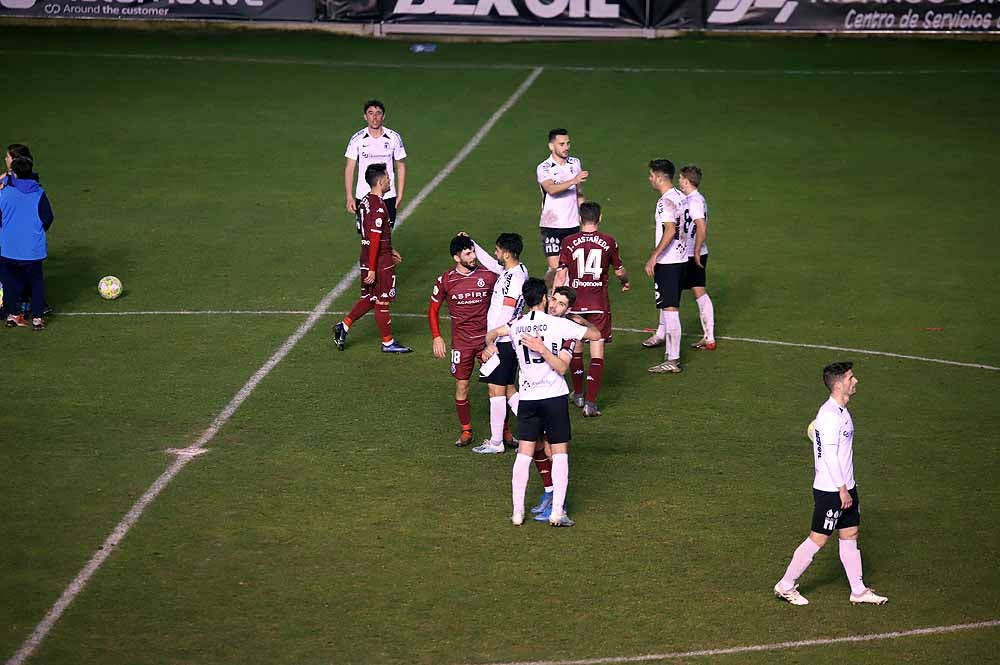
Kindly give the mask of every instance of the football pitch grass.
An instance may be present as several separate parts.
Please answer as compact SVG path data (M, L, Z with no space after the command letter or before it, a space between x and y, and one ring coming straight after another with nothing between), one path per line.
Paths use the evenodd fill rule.
M0 454L0 657L11 658L137 500L175 459L166 449L190 447L303 322L311 311L357 262L357 236L342 203L343 150L370 96L387 102L387 124L406 138L410 201L439 174L447 175L394 234L403 262L393 330L417 352L399 357L380 354L370 314L354 328L342 354L329 338L336 315L324 316L263 379L205 447L148 507L26 661L31 663L454 664L682 655L643 662L997 663L998 627L702 656L693 652L979 623L1000 620L997 520L1000 362L995 181L1000 165L1000 53L995 44L930 40L719 39L547 44L442 44L436 54L411 55L406 44L304 34L43 29L0 27L0 48L8 61L3 143L29 142L56 212L46 270L53 315L46 331L0 330L5 371ZM600 419L574 417L569 506L575 529L509 525L511 455L480 457L452 445L457 433L447 364L432 357L424 313L433 279L449 266L448 240L463 229L488 246L501 230L522 233L529 270L541 274L534 166L546 156L545 135L550 126L567 126L590 178L585 193L604 207L605 230L618 237L635 289L612 294L617 334L608 348ZM683 375L649 375L659 353L638 346L656 317L643 264L653 242L647 160L662 156L703 166L711 222L709 280L721 343L713 353L683 352ZM809 527L812 465L804 430L824 398L819 368L840 358L853 360L860 384L851 408L857 428L855 460L863 509L861 539L866 581L891 599L883 607L853 607L833 542L799 581L809 607L786 606L770 590ZM445 167L539 66L543 71L453 170ZM106 273L122 277L127 293L115 302L99 301L95 284ZM472 387L473 421L479 436L488 433L486 394ZM725 339L767 340L886 352L897 357ZM690 342L700 325L686 295L681 317ZM329 308L345 311L357 295L353 284Z

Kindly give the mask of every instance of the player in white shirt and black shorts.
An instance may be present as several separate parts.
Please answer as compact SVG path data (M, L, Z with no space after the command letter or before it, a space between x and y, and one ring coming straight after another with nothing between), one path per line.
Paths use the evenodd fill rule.
M573 526L574 522L565 514L565 501L569 479L568 449L571 433L568 396L569 392L564 375L569 366L575 344L581 340L595 341L601 338L600 331L582 326L567 319L548 314L547 287L543 279L529 278L523 286L524 300L528 310L523 316L487 333L485 354L488 358L497 351L493 340L510 335L519 365L519 393L521 397L518 410L519 446L512 473L512 523L519 526L523 523L525 493L535 450L543 445L542 436L547 436L552 453L552 470L553 496L549 523L553 526Z
M353 135L350 139L345 152L346 161L344 174L345 190L345 206L348 212L355 215L358 233L361 233L362 220L359 211L360 200L371 190L363 176L358 178L355 186L355 171L363 175L369 165L375 163L385 163L389 178L389 188L383 197L391 227L395 224L397 207L402 203L406 177L406 153L402 138L398 133L384 126L385 106L380 100L374 99L365 102L362 113L367 126Z
M520 314L523 306L522 287L528 277L528 271L519 258L523 248L523 241L520 235L515 233L501 233L497 238L493 256L473 241L477 259L481 265L499 276L494 286L487 314L487 330L492 330L508 323ZM499 454L505 451L504 442L512 438L506 421L508 407L516 417L518 406L518 394L515 386L517 365L512 344L510 338L502 338L497 342L499 364L490 370L487 364L482 365L480 381L487 384L490 402L490 437L471 450L477 454Z
M702 338L690 346L699 350L713 350L717 347L714 335L714 306L706 288L706 275L709 250L706 243L708 215L707 210L707 202L698 189L702 180L703 174L701 168L696 165L686 165L681 168L679 174L679 188L685 196L682 206L682 222L687 233L687 264L681 290L691 290L699 310L699 317L703 330Z
M542 248L547 260L546 283L551 287L559 261L562 239L578 231L580 227L579 207L585 200L581 185L590 174L583 169L579 159L569 156L571 144L567 129L562 128L551 129L548 135L550 156L536 167L536 178L542 194L540 229Z
M669 159L654 159L649 162L649 182L652 188L661 194L654 211L655 239L656 245L645 267L646 274L654 279L655 305L660 312L659 319L665 331L665 361L648 369L653 373L678 373L682 371L680 364L680 352L681 324L679 314L680 298L685 267L687 263L686 237L681 230L681 206L684 196L680 191L673 187L674 165Z
M808 537L796 549L783 577L774 587L774 595L794 605L807 605L809 601L798 592L796 582L810 565L815 554L823 547L835 529L839 532L839 555L851 588L850 602L854 604L882 604L889 600L864 584L860 551L857 544L860 521L860 507L853 466L854 424L846 405L855 392L858 381L849 362L838 362L826 366L823 371L823 380L831 395L820 408L816 416L812 441L815 474L813 485L814 508L811 529Z

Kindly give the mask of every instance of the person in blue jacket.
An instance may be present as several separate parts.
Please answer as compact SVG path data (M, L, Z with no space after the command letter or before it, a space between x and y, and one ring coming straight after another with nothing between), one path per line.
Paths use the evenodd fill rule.
M33 160L25 156L17 156L10 161L10 172L3 180L3 187L0 191L0 280L5 286L5 303L20 303L25 289L30 283L31 293L31 326L36 330L44 330L45 291L42 264L47 255L46 233L54 218L50 202L38 181L34 179ZM29 325L22 313L6 310L6 327L25 327Z

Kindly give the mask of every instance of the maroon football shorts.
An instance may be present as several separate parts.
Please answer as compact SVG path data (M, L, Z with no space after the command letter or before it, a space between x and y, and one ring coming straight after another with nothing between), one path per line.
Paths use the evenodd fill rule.
M586 313L576 312L572 312L580 316L595 326L600 332L605 343L611 343L613 335L612 326L612 321L610 312L592 312Z
M380 255L378 259L378 269L375 283L367 285L362 282L361 297L374 301L378 300L391 302L395 300L396 294L396 283L395 268L392 255ZM363 270L362 279L367 274Z
M450 371L453 377L457 380L469 380L472 375L476 360L484 347L477 349L452 349Z

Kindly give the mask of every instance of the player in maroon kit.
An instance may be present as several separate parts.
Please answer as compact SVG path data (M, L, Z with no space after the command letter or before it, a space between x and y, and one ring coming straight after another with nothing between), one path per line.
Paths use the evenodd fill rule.
M584 417L596 417L601 415L596 401L603 377L604 359L604 344L612 341L611 311L608 290L610 267L621 282L623 292L630 290L629 280L619 254L618 244L614 237L600 231L601 209L596 202L585 202L580 207L581 231L563 239L555 285L568 285L576 291L577 298L569 312L579 315L596 326L602 333L602 340L589 342L590 362L586 376L587 384L585 394L582 348L578 346L573 355L570 367L574 391L572 398L575 405L583 408Z
M471 409L468 398L469 383L476 358L484 348L484 342L487 331L487 314L491 299L491 294L498 275L478 264L473 242L467 235L461 234L451 239L450 250L455 263L454 267L437 278L430 300L428 313L429 323L433 339L432 349L436 358L446 358L447 347L440 330L439 315L442 303L446 302L451 318L451 362L450 371L456 382L455 405L461 429L460 438L454 443L460 447L468 445L474 438L471 426Z
M343 350L350 327L366 313L374 307L376 323L382 338L381 351L385 353L407 353L413 350L395 341L391 329L390 303L395 299L396 291L395 267L402 259L391 243L391 225L382 196L390 187L385 163L370 164L365 171L365 178L372 191L360 200L361 232L362 236L360 259L362 282L361 296L344 319L334 327L334 340L339 350Z

